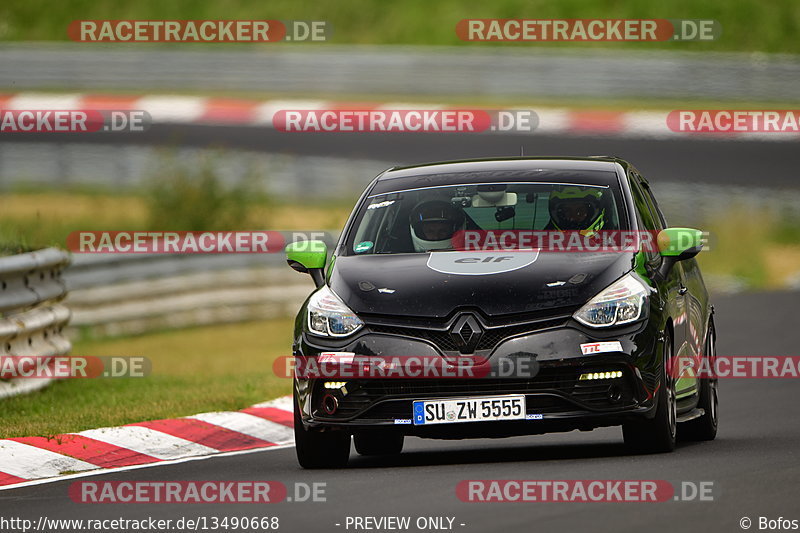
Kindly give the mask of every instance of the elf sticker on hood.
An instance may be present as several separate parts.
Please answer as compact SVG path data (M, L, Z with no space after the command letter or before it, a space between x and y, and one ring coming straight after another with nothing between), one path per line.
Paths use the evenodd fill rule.
M485 275L503 273L521 269L535 262L539 255L538 249L533 251L522 251L504 252L500 251L480 252L453 251L449 252L431 252L426 265L435 271L447 274L464 275Z

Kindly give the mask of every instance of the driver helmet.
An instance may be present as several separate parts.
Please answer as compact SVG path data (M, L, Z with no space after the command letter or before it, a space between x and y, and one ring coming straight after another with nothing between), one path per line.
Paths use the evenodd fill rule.
M455 232L464 228L465 218L463 210L446 201L440 200L431 200L418 203L411 211L410 216L411 236L415 251L422 252L452 248L452 237Z
M591 188L575 186L563 186L551 192L549 200L549 210L553 226L558 230L578 230L585 235L592 235L601 230L605 223L605 210L603 206L603 190L598 188Z

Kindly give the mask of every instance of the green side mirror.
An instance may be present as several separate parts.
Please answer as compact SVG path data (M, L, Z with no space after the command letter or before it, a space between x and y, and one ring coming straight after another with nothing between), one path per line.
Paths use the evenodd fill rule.
M666 279L670 271L676 262L686 260L694 257L701 251L703 244L703 234L700 230L689 228L667 228L659 233L657 239L660 254L663 259L658 271L662 279Z
M298 241L287 245L285 249L288 265L298 272L310 274L318 287L324 284L323 270L327 260L327 246L323 241L317 240L309 240L305 241Z
M675 257L678 261L691 258L699 253L703 245L703 235L700 230L689 228L669 228L662 231L658 234L658 243L660 254L664 257Z

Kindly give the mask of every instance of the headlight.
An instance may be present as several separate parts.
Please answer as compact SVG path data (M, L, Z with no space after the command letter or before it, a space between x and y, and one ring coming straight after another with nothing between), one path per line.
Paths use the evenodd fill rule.
M307 327L310 332L318 335L334 337L343 337L352 334L363 326L363 322L342 301L338 296L326 286L324 286L312 295L307 306Z
M583 324L592 327L606 327L634 322L641 317L647 300L648 289L630 273L629 273L599 293L574 314L574 318Z

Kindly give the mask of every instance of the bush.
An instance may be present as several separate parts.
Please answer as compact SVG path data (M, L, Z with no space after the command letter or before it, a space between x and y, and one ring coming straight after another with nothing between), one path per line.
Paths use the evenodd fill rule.
M264 193L257 191L253 174L249 171L243 180L234 185L223 183L210 161L205 161L200 167L190 167L170 159L160 165L160 170L157 177L151 180L146 196L148 212L148 230L157 231L228 231L250 229L252 207L257 204L263 204L269 200ZM260 220L258 226L266 226L266 221Z

